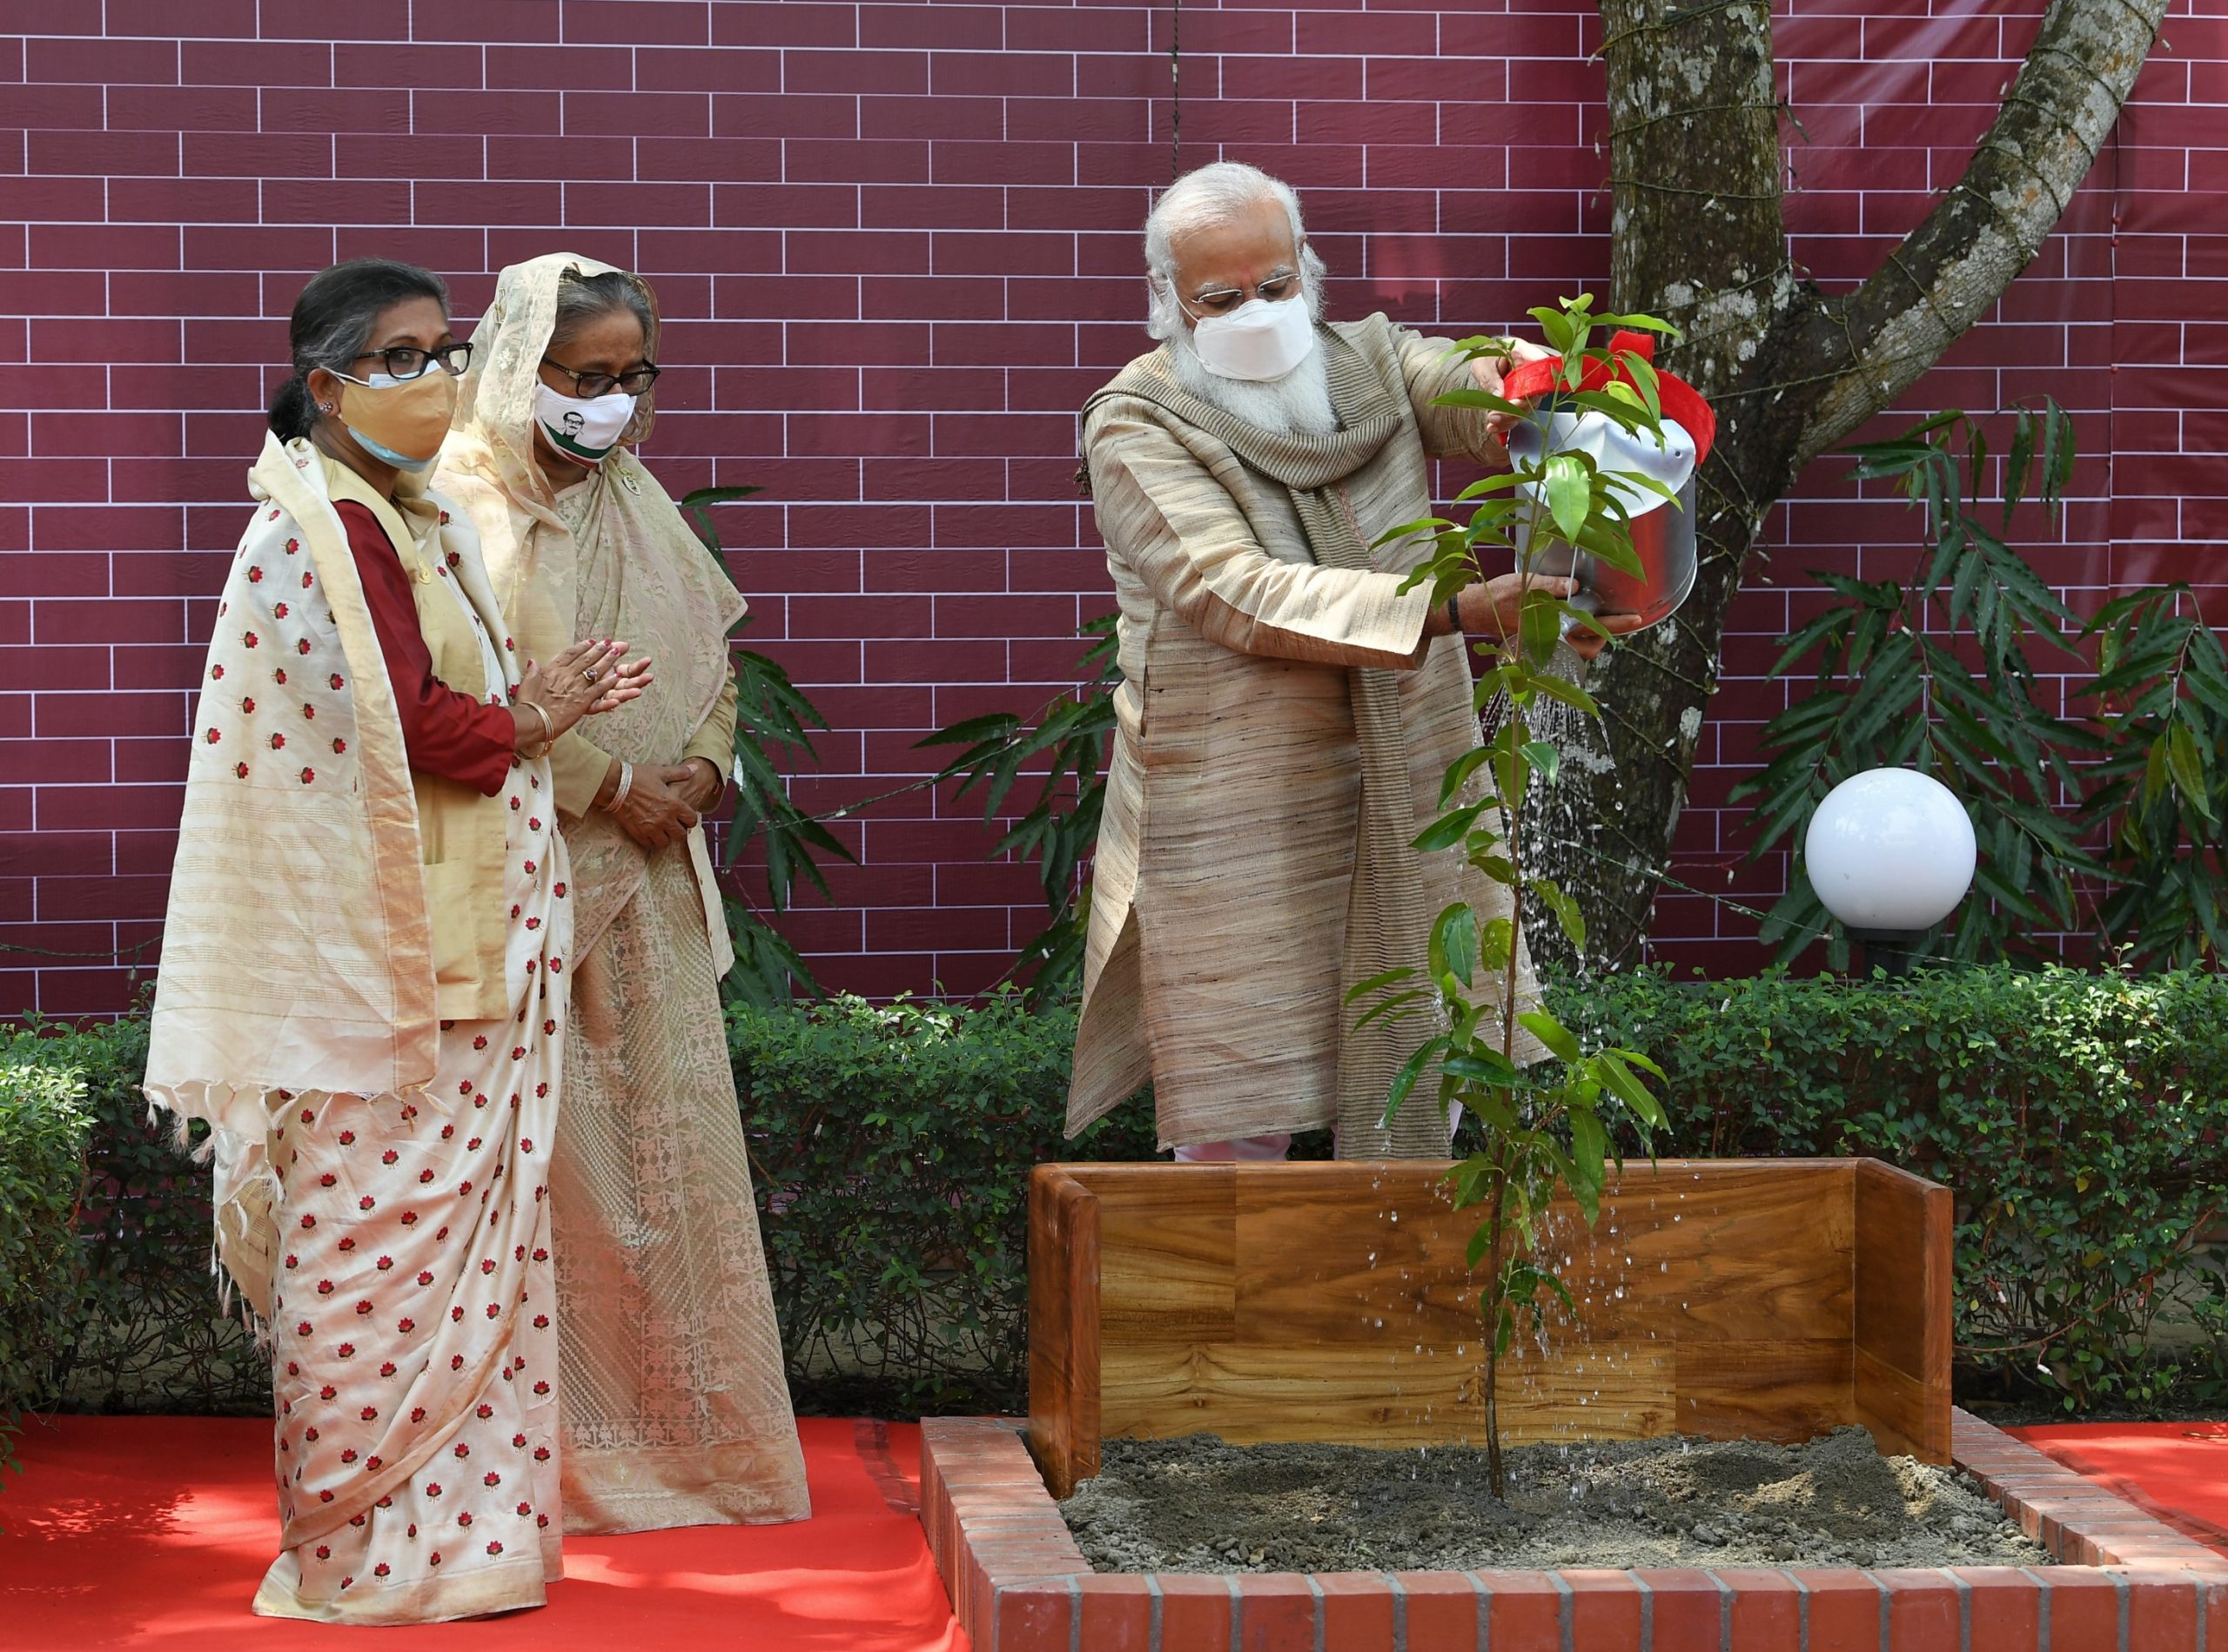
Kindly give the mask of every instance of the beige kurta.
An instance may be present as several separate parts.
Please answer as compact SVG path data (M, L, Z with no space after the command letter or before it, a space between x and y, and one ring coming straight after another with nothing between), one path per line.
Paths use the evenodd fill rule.
M1480 738L1461 641L1424 638L1431 591L1398 588L1427 547L1417 541L1372 552L1372 570L1318 567L1286 489L1249 467L1216 438L1132 397L1097 405L1084 423L1084 447L1120 610L1117 731L1096 863L1069 1128L1077 1132L1151 1080L1163 1145L1326 1126L1336 1115L1339 1043L1358 1011L1341 1004L1340 975L1349 895L1355 874L1360 762L1348 679L1352 667L1395 668L1419 831L1429 821L1446 766ZM1451 347L1375 317L1332 329L1401 383L1387 386L1408 411L1401 431L1340 485L1366 540L1432 514L1427 459L1460 451L1494 459L1480 413L1432 406L1434 397L1473 381ZM1486 916L1507 912L1507 896L1451 851L1420 857L1424 895L1431 912L1465 898ZM1526 961L1521 991L1537 996Z

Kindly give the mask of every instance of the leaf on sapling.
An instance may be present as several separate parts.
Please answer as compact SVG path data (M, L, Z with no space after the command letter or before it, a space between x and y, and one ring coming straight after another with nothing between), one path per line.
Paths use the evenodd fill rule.
M1554 880L1547 877L1534 877L1527 880L1527 887L1534 896L1554 913L1560 928L1575 950L1582 954L1586 944L1587 926L1580 903Z
M1481 965L1489 971L1504 970L1513 952L1514 943L1514 924L1507 917L1490 919L1480 930L1480 951Z
M1517 1018L1520 1024L1531 1032L1550 1053L1567 1063L1579 1061L1581 1052L1577 1039L1552 1013L1544 1009L1520 1011Z
M1524 657L1536 668L1544 667L1551 658L1562 634L1561 624L1563 603L1542 591L1527 592L1520 612L1520 643ZM1517 789L1504 787L1513 795Z
M1472 823L1486 806L1481 802L1466 805L1441 815L1413 840L1412 847L1422 852L1429 853L1452 847L1463 840Z
M1391 1085L1387 1105L1382 1116L1382 1123L1387 1126L1391 1125L1424 1071L1434 1059L1444 1051L1450 1041L1444 1036L1438 1036L1427 1041L1407 1058Z
M1559 533L1567 540L1575 535L1587 520L1593 497L1593 470L1585 456L1570 453L1555 453L1546 458L1543 487L1550 514Z
M1446 908L1433 922L1427 943L1427 961L1433 976L1451 976L1466 988L1473 982L1477 955L1478 927L1474 912L1467 903L1457 903Z
M1433 398L1433 405L1467 408L1500 413L1512 418L1520 419L1527 416L1527 409L1522 405L1473 385L1445 392Z

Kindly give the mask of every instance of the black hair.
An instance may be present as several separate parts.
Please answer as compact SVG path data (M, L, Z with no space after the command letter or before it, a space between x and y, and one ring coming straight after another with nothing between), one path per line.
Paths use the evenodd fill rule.
M278 390L269 409L268 426L284 441L308 436L319 416L306 388L306 375L315 367L344 372L367 346L380 314L393 303L419 297L433 298L447 311L448 290L440 277L416 265L384 259L361 259L338 264L311 278L295 302L289 324L292 374Z

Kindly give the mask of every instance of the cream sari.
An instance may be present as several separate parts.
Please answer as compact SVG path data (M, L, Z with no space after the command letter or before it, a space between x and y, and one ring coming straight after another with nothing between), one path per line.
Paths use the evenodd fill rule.
M809 1514L805 1480L756 1218L718 991L732 957L701 827L683 843L645 852L607 815L591 809L562 816L572 857L576 925L567 1103L553 1172L562 1346L565 1496L568 1530L624 1532L695 1523L782 1521ZM480 527L496 588L534 654L575 635L625 638L656 661L656 688L597 722L596 747L639 765L678 763L700 729L721 715L730 677L726 635L745 605L654 479L623 446L588 480L554 495L534 459L531 398L552 329L560 272L610 267L561 253L507 268L474 338L475 360L439 474ZM638 440L649 423L646 408L627 436Z
M160 1107L212 1126L218 1259L271 1341L282 1548L253 1601L257 1614L358 1624L428 1622L539 1605L559 1569L558 1370L547 1192L563 1052L571 908L546 761L515 761L500 796L468 803L505 822L503 868L467 897L506 909L499 1019L440 1019L419 807L382 656L321 460L309 444L272 439L250 478L258 505L226 582L203 682L153 1017L146 1093ZM470 529L420 491L378 513L414 583L422 629L466 628L473 678L449 684L500 704L518 678Z

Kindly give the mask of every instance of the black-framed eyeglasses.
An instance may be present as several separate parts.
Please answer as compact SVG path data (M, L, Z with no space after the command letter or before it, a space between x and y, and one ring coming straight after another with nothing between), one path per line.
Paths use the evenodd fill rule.
M353 359L350 365L365 360L379 360L385 372L397 381L414 380L436 363L453 376L460 376L466 371L474 346L468 341L440 346L430 351L406 346L362 353Z
M645 363L616 376L605 373L578 372L545 356L541 363L572 379L576 398L591 400L610 393L614 388L630 395L639 396L649 392L662 371L654 363Z

